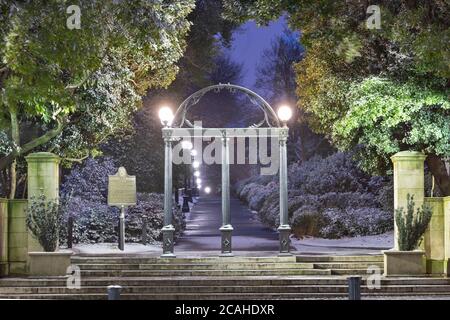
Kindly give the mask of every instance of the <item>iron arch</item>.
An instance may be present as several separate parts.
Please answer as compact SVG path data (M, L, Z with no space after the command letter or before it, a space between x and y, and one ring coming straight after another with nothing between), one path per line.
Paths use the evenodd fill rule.
M238 91L245 94L253 104L263 111L264 115L263 119L259 122L249 127L256 128L266 125L269 127L281 127L280 122L275 112L268 102L261 97L261 96L249 89L244 87L227 83L229 84L219 84L206 87L196 92L191 95L181 103L174 116L173 127L182 127L186 126L194 129L194 126L191 121L187 118L187 114L190 108L198 103L203 97L207 93L212 91L219 92L222 90L229 90L232 94Z

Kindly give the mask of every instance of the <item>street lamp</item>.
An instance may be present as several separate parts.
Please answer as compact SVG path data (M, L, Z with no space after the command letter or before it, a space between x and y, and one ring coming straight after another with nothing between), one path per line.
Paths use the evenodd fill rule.
M197 152L194 148L192 151L191 149L191 156L195 157L195 155L196 157L198 153Z
M200 173L198 170L194 172L194 176L198 178L199 176L200 178Z
M194 169L198 169L200 165L201 164L197 161L193 161L192 165Z
M201 184L202 182L203 181L199 178L197 178L196 181L197 184Z
M278 109L277 114L279 119L286 125L286 123L292 116L292 110L289 106L285 105L278 107Z
M209 194L211 192L211 188L209 187L205 187L204 191L205 191L206 194Z
M165 106L163 106L159 111L159 117L163 126L165 127L169 127L171 126L174 119L174 115L172 111L169 107Z

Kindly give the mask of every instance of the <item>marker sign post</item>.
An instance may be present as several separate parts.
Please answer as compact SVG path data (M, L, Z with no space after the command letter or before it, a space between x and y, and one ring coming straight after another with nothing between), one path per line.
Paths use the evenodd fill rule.
M110 175L108 183L108 206L115 206L121 208L121 212L119 218L119 249L123 251L125 243L125 207L132 206L136 205L136 177L128 175L126 170L124 167L120 167L115 175Z

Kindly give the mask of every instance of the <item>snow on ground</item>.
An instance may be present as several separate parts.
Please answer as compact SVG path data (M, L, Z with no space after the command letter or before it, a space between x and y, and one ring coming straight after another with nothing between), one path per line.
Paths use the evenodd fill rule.
M304 239L300 239L292 238L292 245L298 249L298 247L308 246L317 247L335 248L350 249L376 249L381 250L390 249L394 247L394 238L393 231L378 235L365 236L351 237L346 237L338 239L328 239L309 237L305 237Z
M137 254L137 253L141 254L159 252L161 251L161 245L145 245L137 243L126 243L124 252L120 250L117 243L98 243L96 244L80 244L74 245L73 250L75 253L86 254Z

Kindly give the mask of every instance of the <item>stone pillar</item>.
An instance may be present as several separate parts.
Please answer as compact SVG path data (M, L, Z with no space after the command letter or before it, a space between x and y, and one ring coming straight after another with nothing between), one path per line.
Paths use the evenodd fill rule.
M33 198L37 199L39 196L43 195L46 197L46 201L59 201L59 185L60 181L59 176L59 169L60 159L56 154L45 152L40 152L38 153L33 153L27 156L26 159L28 166L27 174L28 188L28 197L29 201ZM28 252L43 251L42 247L29 231L28 239Z
M164 225L162 229L163 237L163 253L161 257L170 258L174 258L174 235L175 229L172 223L173 216L172 197L172 141L170 137L164 137L165 145L165 169L164 192Z
M232 234L233 228L231 224L230 205L229 165L230 160L229 157L229 139L224 135L222 138L222 150L221 148L222 165L222 225L220 229L221 233L221 248L222 256L232 256Z
M55 154L44 152L34 153L26 157L26 160L28 164L28 199L41 196L43 193L47 200L54 200L58 201L59 197L59 168L60 158Z
M421 207L424 201L424 162L426 157L422 152L408 151L402 151L391 157L394 169L394 210L403 207L405 211L407 208L407 195L409 194L413 196L416 207ZM397 227L394 220L394 241L395 249L398 250L397 231Z
M23 275L27 273L27 268L28 250L29 246L37 246L37 240L33 238L26 225L26 210L28 206L28 200L8 200L8 249L9 271L9 275Z
M8 275L9 271L8 256L8 199L0 199L0 277Z
M450 275L450 262L449 264L450 258L450 196L448 196L443 199L444 225L444 257L445 261L444 266L444 272L448 275Z
M443 198L433 197L435 198L425 198L425 202L432 208L432 215L430 223L424 235L424 246L427 262L427 273L432 274L437 274L441 275L445 273L445 233L444 204Z
M288 135L287 130L281 133L279 138L280 152L280 166L279 173L280 195L279 205L280 207L280 224L278 228L279 233L280 249L280 255L290 255L290 236L291 228L289 224L288 209L288 188L287 165L287 139Z

